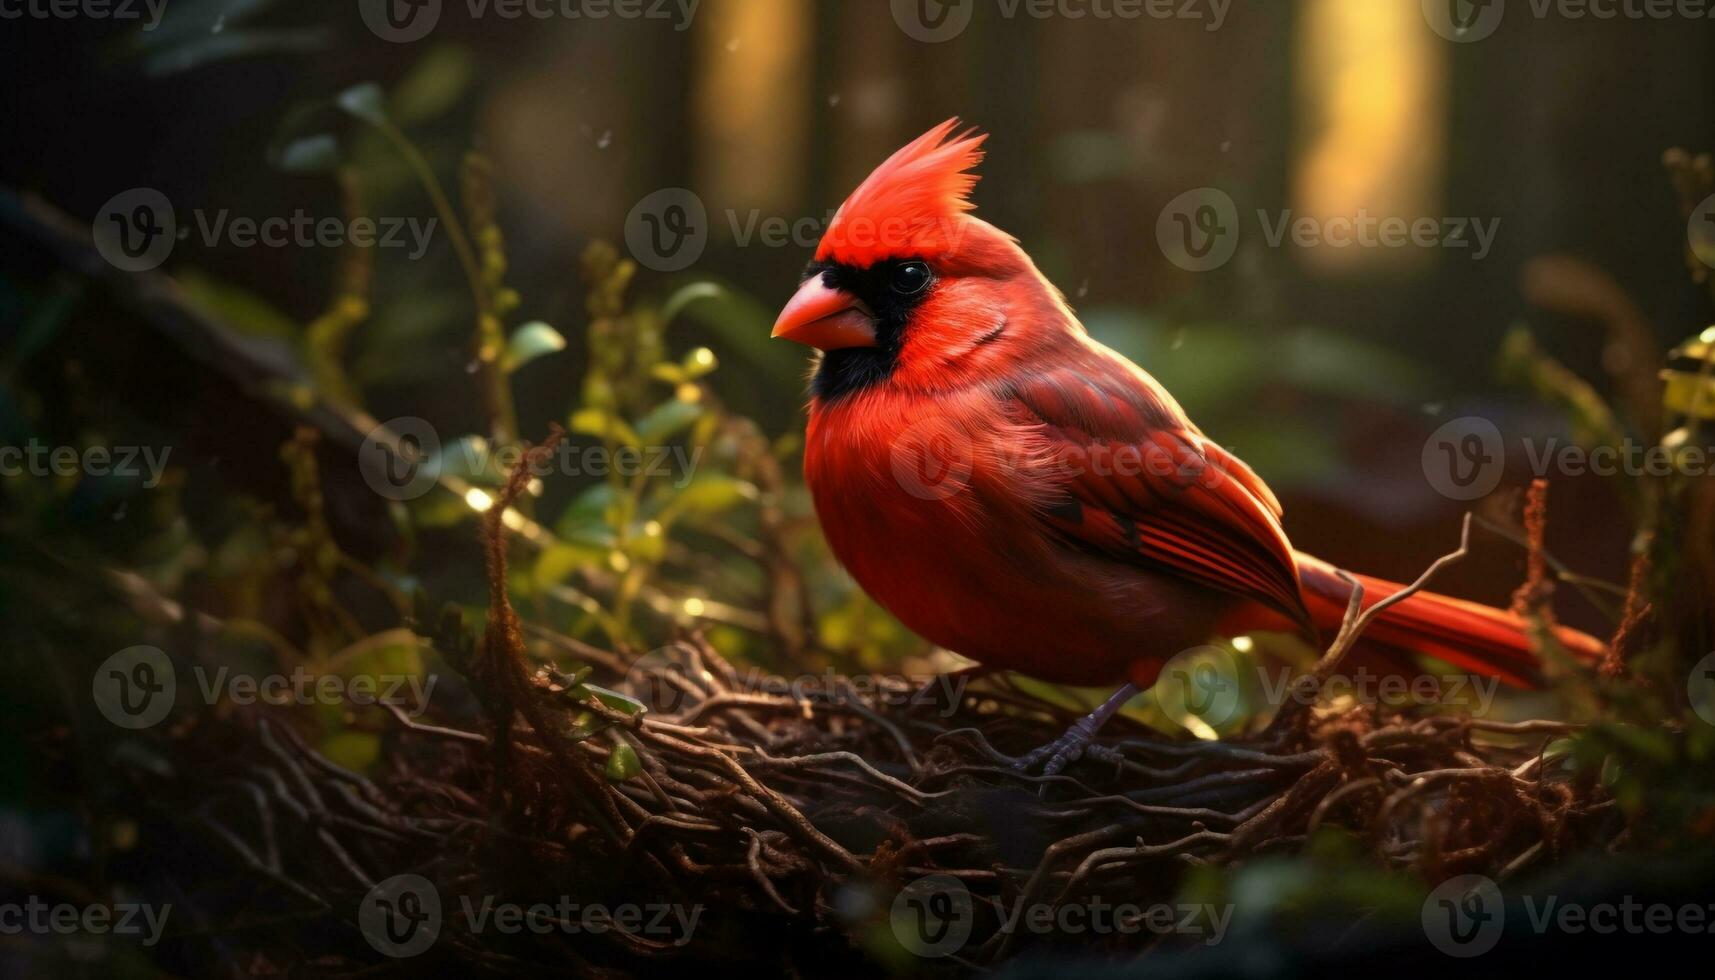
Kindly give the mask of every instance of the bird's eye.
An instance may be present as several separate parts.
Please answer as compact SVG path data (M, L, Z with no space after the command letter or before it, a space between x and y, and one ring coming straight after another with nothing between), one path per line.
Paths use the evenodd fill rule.
M891 287L894 291L903 295L913 295L919 293L929 285L932 276L926 264L918 260L901 264L892 273Z

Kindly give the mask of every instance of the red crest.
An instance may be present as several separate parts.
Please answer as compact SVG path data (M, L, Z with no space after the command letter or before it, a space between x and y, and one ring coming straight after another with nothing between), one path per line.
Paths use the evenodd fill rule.
M955 117L938 125L888 157L845 201L830 223L817 250L815 259L865 267L888 258L907 257L930 259L953 249L965 229L966 213L974 207L968 198L979 177L970 171L983 159L982 145L987 136L970 130L952 137L959 120Z

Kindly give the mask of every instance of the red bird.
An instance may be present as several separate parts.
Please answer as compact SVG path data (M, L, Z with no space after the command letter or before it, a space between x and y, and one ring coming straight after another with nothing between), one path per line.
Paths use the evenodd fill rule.
M1218 637L1268 630L1296 632L1313 641L1341 625L1351 590L1330 565L1293 549L1282 528L1280 503L1246 464L1205 437L1166 390L1139 367L1089 337L1069 306L1013 238L969 212L984 135L954 135L956 118L937 126L887 159L852 193L832 219L797 292L778 317L772 334L821 349L811 387L804 471L822 527L836 556L870 595L923 638L994 667L1073 685L1127 684L1060 740L1025 758L1054 772L1077 759L1101 723L1156 676L1169 657ZM1519 685L1531 683L1536 661L1521 618L1478 604L1425 592L1386 609L1365 634L1366 648L1398 659L1419 652ZM1580 656L1595 657L1602 647L1589 636L1561 629L1559 641ZM1400 585L1362 577L1367 603L1395 593Z

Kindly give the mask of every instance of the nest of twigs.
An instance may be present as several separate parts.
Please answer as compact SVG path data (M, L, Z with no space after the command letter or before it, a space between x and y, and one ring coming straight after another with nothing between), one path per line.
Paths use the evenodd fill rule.
M580 680L541 666L509 693L477 650L467 676L491 714L487 730L466 730L390 707L387 775L373 781L330 764L280 725L255 728L261 761L225 767L227 792L198 809L196 836L218 840L241 867L248 903L270 902L294 930L271 924L246 938L285 962L309 955L324 970L387 963L359 933L359 905L378 883L400 873L420 874L436 886L444 916L438 941L410 969L434 962L503 972L636 972L654 961L713 963L795 973L874 969L901 889L926 874L956 877L972 895L975 918L968 943L935 964L956 968L994 964L1026 947L1083 940L1002 929L1002 913L1021 902L1054 906L1122 895L1141 906L1172 900L1189 865L1229 863L1296 848L1321 827L1342 827L1384 866L1442 875L1467 871L1501 875L1612 830L1600 792L1543 763L1541 747L1570 727L1550 722L1503 723L1449 715L1403 716L1368 707L1287 712L1256 737L1225 741L1168 740L1121 716L1102 735L1103 754L1048 778L1015 769L1014 755L1050 740L1076 718L990 675L963 687L952 703L884 678L843 678L812 688L741 674L695 634L639 664L543 630L530 630L528 643L595 668L590 677L657 706L636 715L580 695ZM556 904L696 908L695 929L559 929L500 933L466 920L485 903ZM1100 938L1113 953L1171 941L1141 929ZM613 753L635 753L641 772L619 781L607 777Z

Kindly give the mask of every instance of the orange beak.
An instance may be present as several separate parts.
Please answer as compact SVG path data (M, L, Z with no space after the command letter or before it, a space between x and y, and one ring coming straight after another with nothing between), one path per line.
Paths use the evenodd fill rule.
M826 286L819 274L805 281L780 314L772 330L772 337L783 338L824 350L877 346L876 331L873 314L861 300L847 292Z

